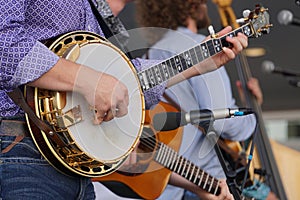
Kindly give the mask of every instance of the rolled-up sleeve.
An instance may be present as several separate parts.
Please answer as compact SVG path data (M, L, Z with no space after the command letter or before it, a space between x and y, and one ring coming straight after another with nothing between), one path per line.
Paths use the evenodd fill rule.
M152 88L144 92L145 99L146 109L150 109L151 107L151 106L155 105L160 101L163 94L165 90L166 86L166 82L163 83ZM137 58L139 59L133 59L132 62L135 66L138 72L148 68L162 61L158 60L149 60L143 59Z
M0 68L0 89L6 91L10 90L18 86L32 81L40 77L44 73L48 71L58 61L59 57L53 53L45 46L28 34L23 26L24 23L26 6L25 1L7 1L1 3L0 22L0 59L1 63Z

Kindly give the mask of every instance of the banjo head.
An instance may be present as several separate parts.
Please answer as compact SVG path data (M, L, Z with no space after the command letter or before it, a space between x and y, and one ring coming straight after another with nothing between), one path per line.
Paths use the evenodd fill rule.
M109 162L121 159L129 153L135 146L141 133L144 120L144 104L139 83L136 77L134 69L129 60L117 51L108 43L90 43L80 47L80 54L77 60L78 63L88 66L116 77L127 86L129 94L129 101L128 114L124 116L107 122L103 122L99 125L93 125L94 114L94 110L92 110L83 97L77 93L67 93L67 100L66 111L81 104L81 108L83 117L82 121L71 126L69 128L72 133L72 135L84 150L85 152L89 152L98 160ZM100 58L98 55L104 55Z
M108 74L112 75L125 84L128 90L129 99L128 114L122 117L111 120L107 122L103 122L99 125L94 125L94 111L82 95L75 92L69 92L53 91L37 88L33 88L34 92L29 93L31 87L25 87L24 92L28 102L31 97L33 100L32 107L39 118L52 126L63 142L67 144L65 147L59 147L42 131L37 129L33 122L26 116L31 135L39 150L50 163L59 170L63 172L67 169L67 173L91 177L97 177L109 174L117 170L136 146L139 140L143 128L145 117L145 111L144 98L138 78L137 78L135 69L130 60L116 47L101 37L93 33L82 31L76 31L64 35L52 42L49 48L59 56ZM80 72L77 77L88 79L90 77L80 77Z

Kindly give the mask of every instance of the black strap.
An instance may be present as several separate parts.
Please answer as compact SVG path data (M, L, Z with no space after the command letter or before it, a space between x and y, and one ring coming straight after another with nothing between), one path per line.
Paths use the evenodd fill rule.
M118 39L113 33L106 23L101 15L95 5L92 1L93 0L88 0L91 6L92 11L96 18L106 38L115 45L119 48L126 54L128 58L133 59L132 55L130 53L124 44L121 43Z

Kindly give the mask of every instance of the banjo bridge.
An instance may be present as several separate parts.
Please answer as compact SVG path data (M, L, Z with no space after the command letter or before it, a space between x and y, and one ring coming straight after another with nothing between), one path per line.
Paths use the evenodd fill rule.
M77 105L64 113L63 115L57 116L57 123L58 127L62 128L66 128L74 125L82 121L83 119L82 113L80 105Z

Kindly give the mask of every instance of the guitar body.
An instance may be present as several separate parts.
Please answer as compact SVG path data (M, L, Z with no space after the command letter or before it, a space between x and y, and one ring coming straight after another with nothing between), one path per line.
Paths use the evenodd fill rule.
M135 174L135 172L129 173L123 173L118 170L115 172L106 176L101 177L93 178L93 181L107 182L113 181L120 182L131 188L134 192L144 199L157 199L164 190L168 183L169 178L171 174L170 170L164 167L152 159L148 159L150 160L142 161L136 165L148 165L144 172ZM156 139L172 148L178 152L181 142L182 136L182 127L174 130L168 131L159 132L155 133ZM177 110L169 104L162 102L160 102L154 109L146 111L145 123L146 127L148 124L151 128L152 120L153 116L157 113L162 112L171 112ZM122 167L119 169L122 170Z

